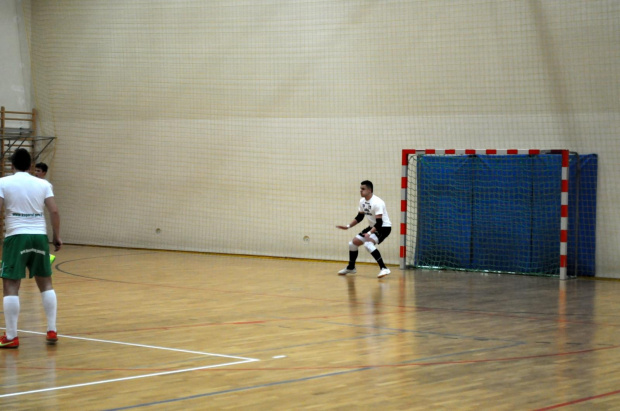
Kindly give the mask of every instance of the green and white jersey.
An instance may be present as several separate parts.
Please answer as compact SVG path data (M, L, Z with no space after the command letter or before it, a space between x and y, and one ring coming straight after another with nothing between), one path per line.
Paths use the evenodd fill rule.
M0 197L4 198L5 212L5 217L6 237L19 234L47 234L46 222L44 213L45 205L45 199L54 196L52 186L48 181L33 176L26 172L16 172L14 175L0 178Z

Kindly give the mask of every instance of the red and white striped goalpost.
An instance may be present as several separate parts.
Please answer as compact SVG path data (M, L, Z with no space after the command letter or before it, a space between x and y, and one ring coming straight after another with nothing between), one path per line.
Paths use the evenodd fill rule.
M528 149L424 149L418 150L414 149L403 149L402 154L401 201L400 249L400 269L406 269L406 246L407 224L407 196L409 156L418 154L439 155L515 155L519 154L534 155L538 155L542 153L559 154L562 156L561 188L561 215L559 239L559 276L560 280L567 280L567 274L568 208L569 174L569 150L564 149L558 150Z

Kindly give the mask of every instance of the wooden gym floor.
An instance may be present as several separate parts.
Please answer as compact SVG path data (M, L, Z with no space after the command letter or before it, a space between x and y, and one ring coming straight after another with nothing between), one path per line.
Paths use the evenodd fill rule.
M0 407L16 409L75 409L83 410L138 409L161 410L216 409L288 410L296 409L453 410L620 409L620 282L582 279L561 282L556 279L492 274L392 270L392 275L378 281L376 265L360 265L355 276L341 277L335 273L344 266L340 263L77 246L65 246L56 256L54 280L59 302L58 323L59 343L49 347L44 342L45 319L38 291L32 279L21 283L20 348L0 351Z

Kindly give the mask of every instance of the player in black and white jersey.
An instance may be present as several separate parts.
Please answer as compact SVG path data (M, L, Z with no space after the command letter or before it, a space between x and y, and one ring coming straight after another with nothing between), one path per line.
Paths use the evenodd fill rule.
M368 218L369 226L363 230L349 242L349 262L348 266L337 273L340 275L352 274L356 273L355 263L358 256L358 248L363 245L374 258L377 262L380 268L378 278L385 277L391 273L384 263L380 253L376 246L385 240L389 235L391 231L391 224L384 201L373 194L373 185L371 181L366 180L361 182L360 191L361 198L359 204L358 214L350 224L343 226L338 225L336 227L343 230L347 230L352 227L363 221L364 217Z

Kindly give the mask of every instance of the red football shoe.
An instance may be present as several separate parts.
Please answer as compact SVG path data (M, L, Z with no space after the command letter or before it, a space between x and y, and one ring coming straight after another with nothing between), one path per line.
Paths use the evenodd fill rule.
M48 331L46 337L46 341L50 344L55 344L57 341L58 340L57 333L56 331Z
M0 349L9 348L18 348L19 346L19 339L20 338L16 337L14 339L10 340L7 339L6 335L3 335L0 339Z

